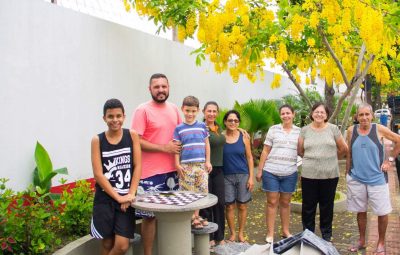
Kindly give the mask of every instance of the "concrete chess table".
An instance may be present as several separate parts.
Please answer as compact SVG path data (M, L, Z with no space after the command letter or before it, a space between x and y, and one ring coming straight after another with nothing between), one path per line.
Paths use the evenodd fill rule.
M216 204L218 199L215 195L208 194L204 197L185 205L173 205L153 203L143 202L139 201L146 197L157 193L139 196L138 195L135 202L132 203L132 207L143 210L153 211L157 219L157 235L159 255L185 255L192 254L191 239L191 218L195 210L207 208ZM176 191L172 193L189 193L185 191Z

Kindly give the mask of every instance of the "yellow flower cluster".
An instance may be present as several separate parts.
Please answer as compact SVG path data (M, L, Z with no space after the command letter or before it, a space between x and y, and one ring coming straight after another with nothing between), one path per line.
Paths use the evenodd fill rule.
M126 11L129 12L131 9L131 3L127 0L123 0L123 3Z
M194 34L197 24L197 18L195 14L196 13L191 13L188 18L186 22L186 30L185 32L186 36L192 36Z
M277 74L274 74L273 80L270 86L272 89L279 88L281 84L281 75Z
M373 74L377 82L384 85L385 84L389 83L390 79L390 76L389 71L387 68L387 67L384 62L380 60L381 61L376 61L372 63L369 74L370 73Z
M315 39L313 38L308 38L307 41L307 45L311 47L314 47L315 45Z
M337 66L333 59L329 57L325 57L320 60L317 67L320 71L320 76L324 78L329 86L333 85L334 83L339 84L344 81Z
M341 8L337 0L322 0L321 3L323 6L321 13L321 18L325 18L329 25L337 23L336 22L338 17L341 12Z
M280 42L279 46L276 53L275 61L280 65L284 63L288 58L288 55L286 45L282 42Z
M298 41L301 39L303 31L307 22L307 19L297 14L294 15L291 25L289 27L290 34L294 41Z
M317 71L315 67L312 67L311 70L310 77L311 75L311 80L315 80Z
M357 71L355 69L356 67L355 62L356 64L357 58L353 55L354 56L347 54L341 60L342 65L344 69L347 74L353 74Z
M296 82L299 83L301 82L301 78L297 70L293 70L292 72L292 76L293 75Z
M205 41L205 36L206 34L204 29L202 28L200 28L197 33L197 38L200 43L204 43Z
M128 0L135 3L135 7L136 11L139 15L145 16L145 15L149 16L158 17L160 13L159 12L155 7L152 7L151 2L151 0Z
M371 8L367 7L364 11L362 17L360 21L360 36L366 43L368 51L373 54L378 55L380 52L384 37L383 20L382 14Z
M305 82L307 85L311 84L311 81L309 76L307 74Z
M280 20L268 6L268 1L258 1L256 6L253 0L226 0L221 4L219 0L206 1L207 3L198 0L192 3L203 6L192 11L195 5L187 9L187 4L181 5L179 0L174 8L185 8L186 17L178 21L175 17L163 16L167 8L172 8L168 1L159 1L160 6L156 6L152 0L123 0L127 12L133 6L140 15L152 16L157 21L165 22L168 27L176 27L178 38L181 42L188 37L193 37L197 28L197 38L202 45L204 52L209 58L218 73L228 70L233 79L236 83L241 75L246 76L251 82L262 76L266 58L274 58L273 65L279 65L284 64L293 70L296 81L300 82L299 71L306 74L305 82L308 84L315 79L317 73L330 84L338 84L343 82L343 77L332 57L323 43L321 35L325 34L330 46L341 63L349 79L354 75L361 44L365 43L367 51L363 59L367 59L374 55L375 60L369 71L382 84L387 83L390 79L389 71L383 61L389 56L393 59L400 59L397 53L396 43L400 44L399 35L389 34L384 24L383 15L375 0L304 0L301 6L294 4L288 7L288 15L284 21ZM271 86L275 88L279 86L281 77L275 76Z
M341 24L342 30L344 33L348 33L351 29L351 12L350 8L345 8L343 12Z
M259 27L262 29L266 28L269 24L274 21L275 17L275 15L273 11L272 10L264 9L260 9L258 12L258 17L259 15L260 19Z
M183 42L185 39L187 35L186 32L186 28L184 26L180 25L178 25L177 28L177 37L178 41Z
M273 44L278 41L278 37L274 34L272 34L269 39L269 44Z
M320 20L319 15L319 13L317 12L312 12L310 16L309 23L309 24L311 28L316 29L318 25Z
M376 1L367 0L363 1L351 0L305 0L302 6L302 12L298 14L308 18L306 26L314 30L316 34L320 34L317 29L322 19L326 29L324 33L328 35L329 44L340 61L349 79L354 75L360 49L362 43L365 43L367 50L365 56L365 60L374 55L375 59L374 65L370 68L369 73L376 77L379 82L384 84L390 81L390 75L386 66L382 64L376 64L389 55L392 59L397 57L395 43L399 36L390 36L385 29L383 14L380 10L379 6L375 5ZM335 62L334 62L329 55L315 59L316 63L316 67L320 70L320 74L330 84L343 82L343 78ZM307 44L312 50L315 46L315 38L309 36L306 39ZM311 80L315 76L315 68L312 69ZM292 56L289 50L289 60ZM365 67L364 61L361 67Z
M266 11L262 12L257 10L251 10L254 12L250 14L250 8L247 2L243 0L227 0L225 6L219 7L215 6L214 2L210 5L204 13L199 14L198 30L197 37L205 48L205 53L209 55L210 61L214 63L215 71L220 72L227 70L229 67L229 72L234 82L238 81L241 74L246 75L249 80L253 82L257 79L257 72L262 76L263 56L262 52L256 53L249 49L245 55L244 51L248 40L251 36L251 29L248 27L254 27L254 23L255 19L251 19L249 15L256 15L253 13L258 13L259 17L262 15L270 17L270 13ZM249 60L252 55L252 61Z

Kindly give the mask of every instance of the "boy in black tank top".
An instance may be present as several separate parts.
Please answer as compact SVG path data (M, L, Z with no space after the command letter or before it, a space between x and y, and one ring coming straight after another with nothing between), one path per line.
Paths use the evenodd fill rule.
M96 183L96 188L91 226L91 235L95 238L102 239L101 246L101 254L125 254L129 246L129 239L134 237L135 225L135 211L130 205L134 201L141 174L141 152L139 138L135 131L122 128L125 117L123 104L117 99L111 99L106 101L103 110L103 119L108 126L108 130L100 134L93 137L91 144L91 155L93 172Z

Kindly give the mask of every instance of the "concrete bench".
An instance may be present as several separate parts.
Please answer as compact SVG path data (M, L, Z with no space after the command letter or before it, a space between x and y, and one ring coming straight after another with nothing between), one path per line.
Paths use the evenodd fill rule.
M192 228L191 231L194 236L194 246L195 254L198 255L210 255L209 241L209 234L214 232L218 229L218 225L216 223L210 222L209 222L208 226L205 226L201 229L196 229Z

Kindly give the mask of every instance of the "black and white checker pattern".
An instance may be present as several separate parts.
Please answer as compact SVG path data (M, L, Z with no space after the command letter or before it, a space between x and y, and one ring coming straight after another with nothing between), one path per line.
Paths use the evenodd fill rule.
M143 198L138 199L139 202L152 203L160 204L171 205L183 206L193 202L202 198L206 196L206 194L196 193L192 193L186 192L182 193L178 192L162 192L154 195L150 195Z

